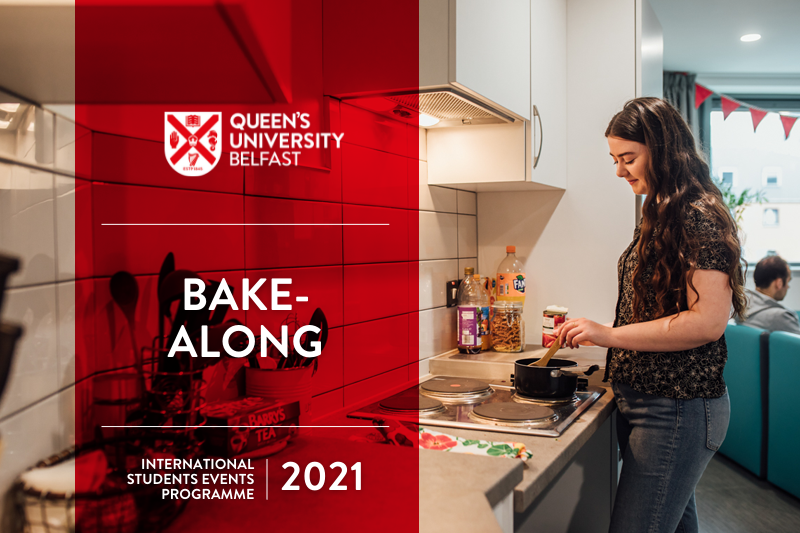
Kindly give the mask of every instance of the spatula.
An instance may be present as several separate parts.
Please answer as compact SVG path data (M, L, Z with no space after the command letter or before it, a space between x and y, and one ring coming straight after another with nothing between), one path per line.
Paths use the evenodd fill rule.
M537 361L530 364L527 366L539 366L543 367L547 366L548 362L561 346L560 339L556 338L555 342L549 349L545 355Z
M109 282L110 292L113 300L121 310L126 319L131 339L131 343L134 354L134 360L137 372L143 381L143 371L141 357L136 336L136 328L135 313L139 296L139 289L137 280L129 273L125 271L119 271L112 276Z

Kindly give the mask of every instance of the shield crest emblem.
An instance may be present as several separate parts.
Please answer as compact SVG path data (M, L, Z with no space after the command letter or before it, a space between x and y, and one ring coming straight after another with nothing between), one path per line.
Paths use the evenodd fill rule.
M222 134L220 112L165 112L165 155L168 162L175 171L186 176L202 176L211 171L219 161L221 153L221 149L219 145Z

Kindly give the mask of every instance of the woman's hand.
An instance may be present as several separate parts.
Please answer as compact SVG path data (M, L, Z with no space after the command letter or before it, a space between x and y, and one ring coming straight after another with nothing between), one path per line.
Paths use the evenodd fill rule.
M565 323L559 326L555 333L559 338L562 347L577 348L581 345L586 346L601 346L605 347L609 346L613 332L612 328L584 318L579 318L575 319L567 319Z

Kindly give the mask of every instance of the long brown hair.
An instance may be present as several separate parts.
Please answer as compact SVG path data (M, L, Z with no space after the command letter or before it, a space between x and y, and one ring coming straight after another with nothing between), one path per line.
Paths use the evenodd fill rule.
M696 253L703 245L697 235L687 231L686 220L692 210L699 210L705 218L711 218L720 232L718 237L724 245L724 255L728 263L729 285L732 290L733 316L743 317L746 308L740 246L736 224L717 187L711 179L708 165L697 151L691 130L678 111L666 101L656 98L637 98L627 102L622 110L611 119L605 135L644 144L649 151L650 157L644 178L648 193L643 203L640 240L638 246L639 263L633 273L633 318L638 321L642 313L647 287L642 278L646 268L652 263L654 273L648 283L654 290L656 306L654 319L669 316L688 309L687 286L700 298L692 282L696 266Z

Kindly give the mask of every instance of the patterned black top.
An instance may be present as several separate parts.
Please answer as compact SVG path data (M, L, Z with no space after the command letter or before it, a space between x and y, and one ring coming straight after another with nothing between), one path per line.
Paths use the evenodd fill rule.
M726 390L723 371L727 358L727 349L724 336L717 340L693 349L675 352L642 352L610 347L607 358L606 379L627 384L639 392L676 399L715 398L722 396ZM713 219L695 209L690 209L686 216L687 231L700 236L701 249L684 251L687 257L692 258L698 269L712 269L727 272L730 262L720 229ZM617 311L614 328L634 323L632 302L633 296L632 274L638 263L637 247L640 236L640 227L636 226L633 240L618 261L618 294ZM650 287L646 292L643 311L638 322L653 320L655 308L655 291ZM642 274L645 284L653 275L653 266L649 264ZM655 245L651 240L649 246Z

